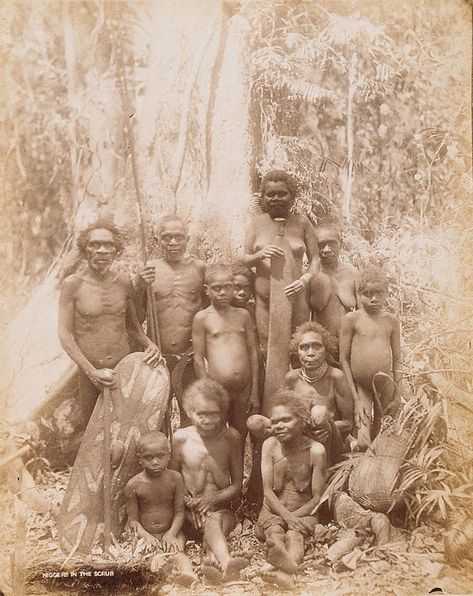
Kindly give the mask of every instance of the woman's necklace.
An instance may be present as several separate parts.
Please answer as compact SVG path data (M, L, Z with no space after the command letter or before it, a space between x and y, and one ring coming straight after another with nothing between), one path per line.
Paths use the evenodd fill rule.
M313 377L309 377L305 372L303 368L300 369L299 374L300 377L309 384L311 384L319 380L323 377L326 372L328 368L328 365L326 361L315 371L315 373Z

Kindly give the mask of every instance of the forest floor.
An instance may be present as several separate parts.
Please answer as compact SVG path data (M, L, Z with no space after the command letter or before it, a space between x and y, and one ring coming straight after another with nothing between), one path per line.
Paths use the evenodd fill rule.
M93 551L85 560L74 560L63 566L65 557L59 548L54 518L66 486L69 471L56 472L46 471L38 485L53 504L51 511L41 515L30 511L27 523L28 531L25 544L17 545L26 561L26 595L54 594L58 595L117 594L125 596L133 594L169 596L184 596L191 595L212 596L236 594L263 595L284 593L275 586L267 583L259 575L265 564L263 548L253 534L253 521L243 513L244 507L240 508L240 522L230 537L230 550L237 555L244 555L251 560L250 565L243 571L241 580L217 586L201 579L189 589L174 585L171 578L158 571L150 572L151 555L146 553L142 544L129 541L112 548L113 556L104 556L100 550ZM473 594L473 570L464 571L444 564L442 526L433 522L410 531L395 529L392 543L380 548L372 547L372 536L365 536L364 542L333 565L326 557L329 546L336 540L339 530L335 524L328 524L320 536L311 540L302 567L291 593L301 595L395 594L400 595L428 594L435 588L441 588L445 594ZM13 499L2 490L0 515L4 521L3 538L0 548L0 593L10 594L10 557L14 549L16 532ZM201 547L190 542L188 550L200 578Z

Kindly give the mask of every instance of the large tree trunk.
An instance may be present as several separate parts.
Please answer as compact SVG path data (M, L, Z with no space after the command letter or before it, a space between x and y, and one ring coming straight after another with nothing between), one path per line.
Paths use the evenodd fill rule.
M77 125L88 142L85 148L71 150L70 160L84 159L76 166L73 184L77 208L74 226L75 231L99 216L110 214L118 225L126 224L134 232L138 231L135 195L124 137L124 118L129 117L134 122L133 133L141 188L147 213L153 221L174 209L191 222L191 235L198 238L204 226L212 242L218 241L233 253L241 245L251 193L250 187L248 117L248 89L245 54L245 22L238 16L230 18L219 0L209 0L203 3L192 0L163 0L151 4L147 13L141 4L133 44L135 63L134 77L143 83L143 94L132 96L133 114L125 114L117 83L116 40L110 33L115 25L110 18L118 5L99 3L87 6L87 18L81 18L83 5L66 4L62 14L69 101L79 107L72 140L77 138ZM44 421L43 433L60 441L57 445L65 446L74 432L75 408L74 365L61 349L57 336L57 310L59 278L69 264L52 272L24 309L3 333L1 353L3 368L0 388L6 416L13 423L33 417L39 422ZM135 232L130 242L129 259L139 261ZM136 65L143 57L148 44L151 48L148 60L140 70Z

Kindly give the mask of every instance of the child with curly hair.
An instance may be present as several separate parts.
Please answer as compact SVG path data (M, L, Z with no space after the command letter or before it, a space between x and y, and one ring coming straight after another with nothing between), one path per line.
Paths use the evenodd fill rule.
M359 285L360 310L346 314L342 321L340 336L340 361L353 397L355 425L358 429L358 447L365 450L379 432L381 423L381 417L385 414L395 415L400 405L401 381L401 361L400 322L396 315L385 312L384 308L386 304L388 293L388 281L384 272L378 267L371 266L363 272Z

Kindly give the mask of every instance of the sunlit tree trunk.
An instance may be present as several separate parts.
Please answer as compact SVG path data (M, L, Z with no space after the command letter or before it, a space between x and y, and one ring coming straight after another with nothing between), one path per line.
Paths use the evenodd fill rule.
M344 193L342 207L342 214L347 220L350 219L351 213L352 191L354 172L354 166L353 159L354 151L353 110L354 104L353 99L356 88L357 56L355 52L352 55L349 69L348 78L347 109L346 124L347 160L346 171L342 178Z

